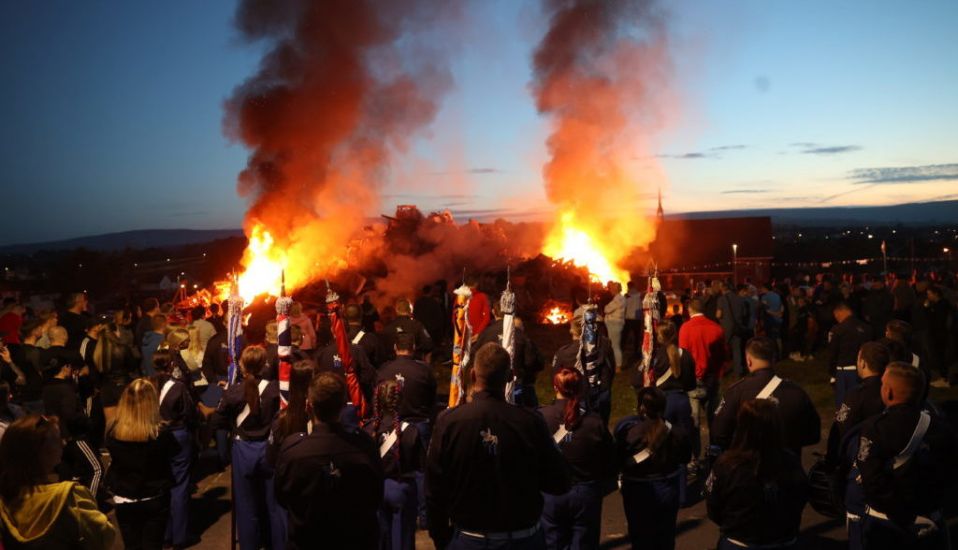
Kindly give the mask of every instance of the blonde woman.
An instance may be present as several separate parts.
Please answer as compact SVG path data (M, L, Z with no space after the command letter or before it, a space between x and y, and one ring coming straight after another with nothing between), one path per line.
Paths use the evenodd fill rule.
M173 377L184 382L189 387L192 394L196 399L196 388L201 386L205 387L207 382L201 371L203 351L198 348L199 341L195 330L182 328L175 328L167 334L164 347L172 352L174 362Z
M111 456L111 463L106 480L114 495L117 519L125 547L129 550L162 550L170 509L170 489L173 481L171 463L177 444L168 431L162 429L157 388L149 379L139 378L126 387L120 398L115 421L108 431L106 444Z

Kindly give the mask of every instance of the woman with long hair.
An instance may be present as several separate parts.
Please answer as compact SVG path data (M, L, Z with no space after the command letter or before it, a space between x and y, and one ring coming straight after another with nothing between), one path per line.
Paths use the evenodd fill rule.
M125 388L120 398L115 421L108 429L106 443L112 460L105 480L114 495L117 519L126 549L162 549L170 506L170 489L172 485L171 458L176 449L176 443L170 435L162 429L157 391L150 379L138 378Z
M708 515L719 526L721 534L718 546L720 550L744 548L795 548L803 509L808 499L808 480L801 466L800 458L785 448L781 416L776 403L768 399L753 399L742 403L737 418L737 425L730 449L718 458L706 483L706 492Z
M272 424L280 409L280 396L278 383L264 378L267 368L266 350L262 346L254 345L244 348L239 361L242 382L231 385L225 391L216 412L232 429L232 477L235 521L237 526L241 550L253 550L266 546L279 550L285 549L286 533L286 513L275 500L273 470L267 462L266 456Z
M684 466L691 457L689 438L681 426L673 425L664 418L667 399L665 393L654 387L644 387L637 391L637 414L620 420L614 431L621 477L621 493L632 547L639 548L671 550L675 547L676 521L680 502L681 480Z
M188 543L188 524L190 493L190 473L194 456L194 436L197 420L196 406L187 386L172 376L174 365L173 354L170 350L162 349L155 352L153 356L154 367L157 374L153 380L158 392L159 413L165 429L176 442L175 452L170 458L170 466L172 474L172 486L170 492L170 520L167 526L165 538L175 548L184 548Z
M612 437L598 412L587 412L582 398L585 381L580 371L563 367L553 377L553 386L556 392L555 403L539 409L555 441L571 468L574 483L570 491L562 495L543 495L544 504L541 522L548 548L598 548L599 542L602 498L613 489L616 475L614 448Z
M701 446L699 431L694 422L690 398L687 392L695 389L696 384L694 360L691 353L678 346L678 331L674 322L666 321L656 326L656 345L653 350L648 374L643 385L656 387L665 393L666 401L664 419L674 426L680 426L689 437L692 448L692 457L698 457ZM681 479L682 502L685 502L686 476L687 472L683 472Z
M267 461L271 466L275 466L277 456L286 438L295 434L305 434L311 432L310 417L307 401L307 395L315 370L315 363L310 360L302 360L293 364L290 371L288 405L276 416L271 429L271 444L267 452Z
M2 521L2 546L8 550L35 549L57 550L64 549L106 550L112 548L115 530L105 515L99 511L93 496L87 488L74 481L58 482L55 468L62 458L63 444L56 417L29 415L16 420L8 427L0 443L0 517Z
M380 548L386 550L411 550L415 548L415 541L418 501L417 496L416 473L424 470L426 449L416 423L407 421L399 414L402 397L402 381L393 379L381 382L374 391L373 416L365 429L377 442L385 476L383 500L378 513L380 528Z

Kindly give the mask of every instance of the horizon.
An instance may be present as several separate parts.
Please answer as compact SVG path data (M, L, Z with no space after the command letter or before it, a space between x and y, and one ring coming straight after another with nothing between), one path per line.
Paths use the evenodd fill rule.
M661 170L662 180L639 187L622 208L655 210L655 190L661 183L667 213L837 206L877 206L958 198L957 73L937 70L958 56L958 39L947 24L958 17L958 4L942 1L919 6L858 2L837 6L824 2L790 5L749 2L701 6L687 0L669 4L670 76L666 119L643 134L650 143L632 160ZM107 3L92 5L13 3L0 7L0 65L14 78L0 93L0 161L7 167L0 181L7 193L8 212L0 226L0 245L52 241L132 230L189 227L201 229L241 226L248 203L236 193L236 177L245 165L249 150L223 136L223 103L232 91L254 73L265 45L244 45L233 26L234 2L153 6ZM548 121L537 113L530 91L532 50L546 26L535 1L466 3L457 28L462 34L450 48L451 88L432 123L389 168L373 216L412 202L423 209L530 215L546 204L541 175Z

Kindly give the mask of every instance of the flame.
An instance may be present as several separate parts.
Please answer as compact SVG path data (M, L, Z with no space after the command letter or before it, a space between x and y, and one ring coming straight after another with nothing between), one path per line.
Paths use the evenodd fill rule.
M544 306L540 315L540 323L545 324L560 325L569 323L573 315L571 308L566 304L550 300Z
M274 239L270 232L261 224L255 224L251 231L247 248L242 259L244 270L238 277L238 289L239 293L247 304L251 303L255 297L264 294L279 296L281 292L283 274L288 265L288 259L285 251L276 246Z
M624 287L629 278L627 271L617 267L614 262L628 251L624 249L616 251L612 242L603 240L597 236L599 229L592 230L579 220L572 209L561 213L559 221L552 229L546 239L543 249L544 254L554 259L569 262L576 266L586 268L595 282L604 283L611 281L619 282Z

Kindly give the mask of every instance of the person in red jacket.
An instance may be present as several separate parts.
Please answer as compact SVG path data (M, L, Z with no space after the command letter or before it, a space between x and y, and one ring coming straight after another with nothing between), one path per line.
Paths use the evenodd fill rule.
M689 304L690 319L682 324L679 334L679 347L688 350L694 359L695 367L696 388L689 392L692 408L693 420L698 428L700 421L701 413L703 409L710 426L718 403L718 393L722 370L726 355L724 334L720 325L703 315L704 305L700 298L693 298ZM693 451L698 454L699 445L693 445Z
M478 289L478 278L474 275L470 275L465 280L465 284L470 288L472 292L467 313L468 321L471 327L472 335L472 341L475 342L486 327L490 324L491 318L491 310L488 295Z

